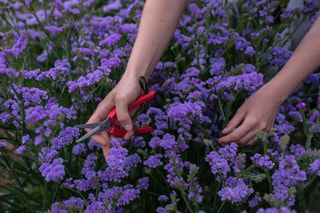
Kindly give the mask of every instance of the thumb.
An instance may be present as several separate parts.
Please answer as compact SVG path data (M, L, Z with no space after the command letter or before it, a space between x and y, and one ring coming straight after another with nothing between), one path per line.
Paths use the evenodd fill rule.
M229 121L227 125L222 131L223 134L227 134L228 133L233 129L235 128L243 121L244 117L244 113L237 111L233 118Z

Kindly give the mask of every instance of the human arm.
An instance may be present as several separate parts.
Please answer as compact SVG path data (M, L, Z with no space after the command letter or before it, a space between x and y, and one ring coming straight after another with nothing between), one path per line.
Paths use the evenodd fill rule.
M320 66L320 41L319 37L320 33L320 19L318 18L300 43L287 62L277 75L246 100L243 104L237 111L235 115L229 122L226 127L222 132L223 134L227 134L219 139L219 142L224 145L234 142L242 146L247 146L252 145L256 140L256 131L259 130L266 131L271 129L274 123L277 110L281 104L285 101L295 88L306 78ZM230 133L234 128L235 130Z
M180 19L184 10L187 0L146 0L141 18L138 34L135 42L125 71L121 79L112 91L101 101L96 109L87 122L88 123L93 123L103 121L106 117L109 111L116 107L117 116L121 126L129 132L122 138L127 139L131 138L134 133L132 130L133 126L130 114L127 107L141 94L141 89L138 80L139 76L144 76L147 80L151 77L152 72L169 43ZM97 143L101 144L105 158L109 157L110 144L111 136L106 131L91 137Z

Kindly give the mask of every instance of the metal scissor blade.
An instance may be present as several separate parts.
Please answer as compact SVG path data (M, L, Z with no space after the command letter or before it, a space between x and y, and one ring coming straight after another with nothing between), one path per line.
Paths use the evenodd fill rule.
M101 124L97 126L89 132L77 140L75 141L78 143L86 139L91 137L91 136L99 133L103 131L111 129L110 128L110 121L108 117L105 121L99 123Z
M91 123L85 124L75 125L75 127L80 128L86 128L93 129L102 123L100 122L96 122L98 123Z

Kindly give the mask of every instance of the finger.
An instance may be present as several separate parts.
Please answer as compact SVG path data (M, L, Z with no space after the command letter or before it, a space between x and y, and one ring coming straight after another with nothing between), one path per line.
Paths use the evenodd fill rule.
M236 114L234 116L228 123L226 127L222 130L222 133L225 134L229 133L231 130L235 128L243 121L244 117L245 114L241 112L238 110Z
M103 132L102 132L98 134L91 136L91 139L95 142L101 145L101 146L105 146L109 144L111 139L109 134L105 131Z
M117 118L120 124L124 129L128 131L132 131L133 126L132 122L131 117L128 110L128 105L129 105L126 100L122 99L117 99L116 102L116 108Z
M124 140L128 140L134 135L134 131L128 131L123 138Z
M102 151L106 161L107 157L108 158L109 155L110 157L110 151L111 145L112 144L108 143L105 145L101 145Z
M232 132L229 134L220 138L219 141L220 143L224 144L228 144L232 142L239 142L242 137L243 137L250 132L251 132L252 129L256 127L251 125L246 119L241 125Z
M248 141L249 142L243 145L240 145L241 147L246 146L251 146L256 143L259 139L257 136L254 136L253 138Z
M256 130L253 130L249 132L242 137L239 141L234 141L240 146L248 146L254 144L251 142L255 142L256 136Z

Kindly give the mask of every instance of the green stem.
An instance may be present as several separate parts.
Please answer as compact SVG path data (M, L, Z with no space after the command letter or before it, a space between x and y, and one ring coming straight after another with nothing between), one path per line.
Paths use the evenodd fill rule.
M225 201L223 201L220 207L217 212L218 213L220 213L225 203Z
M222 183L221 180L218 184L218 185L215 190L214 198L213 209L214 211L216 208L217 198L218 194L218 190L220 189Z
M267 177L269 190L270 194L272 191L272 181L270 175L270 171L268 169L264 169Z
M45 196L43 198L42 209L43 213L46 209L46 207L48 192L48 184L46 180L44 180L44 192L43 196Z
M180 190L182 197L186 205L188 210L189 210L189 212L193 213L194 212L191 207L186 197L185 196L184 192L181 190Z

